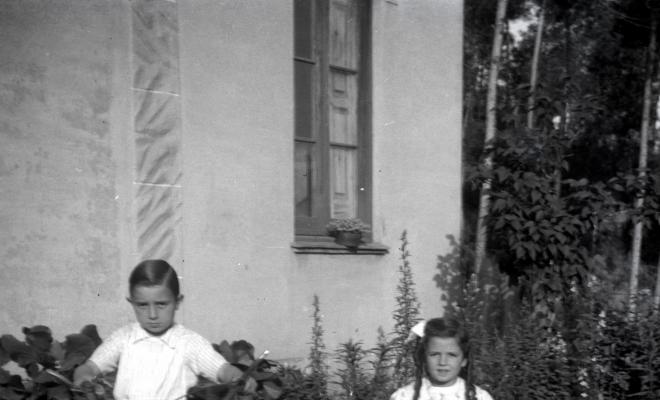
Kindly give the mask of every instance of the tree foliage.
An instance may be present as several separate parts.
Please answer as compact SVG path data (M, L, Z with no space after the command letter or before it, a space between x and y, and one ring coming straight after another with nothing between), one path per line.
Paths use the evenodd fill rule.
M654 182L657 155L650 160L648 181L639 177L636 170L644 84L646 51L648 43L650 18L657 10L649 7L650 2L629 0L609 1L569 1L547 0L543 2L524 2L530 16L543 4L546 8L546 32L541 50L534 110L535 122L531 130L525 122L529 89L529 76L535 36L533 17L527 33L509 47L499 82L497 138L487 146L478 146L478 138L483 137L484 115L470 113L464 127L465 157L465 226L476 226L477 194L481 182L490 180L492 187L488 233L488 255L499 271L508 274L511 284L519 285L521 295L536 299L536 303L561 301L561 297L572 290L582 290L587 279L597 269L625 259L614 250L625 253L630 249L630 226L641 216L648 229L657 229L658 209ZM466 96L483 100L483 87L472 83L481 81L474 72L484 69L485 59L473 55L483 54L490 44L477 39L482 31L466 22L466 35L475 34L475 38L466 41L466 70L471 74L466 85ZM492 9L486 11L484 3L467 0L465 13L482 12L482 18L491 17ZM657 260L658 253L654 246L646 244L644 254L646 260ZM480 167L480 160L487 157L493 160L492 171ZM644 209L634 210L634 200L644 195ZM469 230L462 236L469 244L474 236Z

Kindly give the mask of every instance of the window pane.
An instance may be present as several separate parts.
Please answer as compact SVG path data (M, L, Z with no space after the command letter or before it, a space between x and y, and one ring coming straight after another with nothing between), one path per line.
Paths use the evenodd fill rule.
M295 47L295 56L310 59L312 58L313 40L313 0L294 0Z
M297 61L294 64L295 83L295 137L309 138L313 137L313 129L312 125L313 115L312 81L313 71L313 64Z
M332 195L331 204L331 218L348 218L357 216L357 151L353 149L339 148L335 147L331 149L331 191Z
M313 174L313 166L312 151L314 144L303 142L295 142L295 149L294 185L295 189L295 216L312 216L312 196Z
M358 46L358 29L356 7L356 2L349 0L331 0L330 5L330 36L330 61L331 65L353 69L357 68Z
M330 97L329 109L330 139L331 142L351 145L357 145L357 108L358 104L357 97L357 77L353 74L340 71L331 71L331 75L329 91Z

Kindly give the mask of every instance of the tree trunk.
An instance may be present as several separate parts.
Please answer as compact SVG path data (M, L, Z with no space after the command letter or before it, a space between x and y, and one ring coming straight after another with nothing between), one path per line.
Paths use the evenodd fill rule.
M464 90L465 94L464 107L462 126L462 132L464 139L466 136L470 120L473 118L472 114L475 101L475 93L479 93L478 84L479 86L479 68L478 70L479 61L475 50L476 46L473 39L466 40L466 46L472 49L471 52L471 60L469 61L473 68L464 72Z
M660 257L659 257L657 266L656 275L656 281L654 295L654 309L656 313L660 310Z
M486 110L486 119L485 146L484 150L486 155L484 161L484 167L487 171L492 169L492 156L490 151L490 147L495 136L496 129L497 83L501 60L502 35L505 24L506 12L508 0L498 0L497 7L495 30L494 34L489 77ZM480 194L480 200L475 243L475 260L474 269L477 279L482 266L485 255L487 238L486 219L489 213L490 205L490 197L491 181L487 180L482 183Z
M564 27L563 31L564 39L564 64L565 76L563 86L563 97L564 97L562 114L560 119L559 132L563 137L567 136L570 128L571 116L571 109L572 91L571 84L573 76L572 59L572 38L571 34L572 28L572 16L569 10L564 17ZM557 156L557 165L553 173L555 185L555 194L557 198L561 197L561 184L562 178L561 163L561 156Z
M527 124L528 129L534 129L534 114L536 94L538 75L538 66L544 26L545 14L545 0L542 3L539 13L536 36L531 68L530 79L530 91L528 101Z
M659 256L656 272L656 281L653 299L654 301L654 309L656 313L660 310L660 258ZM660 142L658 140L658 132L656 128L659 117L657 112L656 112L653 119L649 125L649 128L652 127L651 131L654 135L654 146L653 153L657 154L660 146ZM656 58L656 71L655 82L652 86L657 88L660 83L660 59ZM657 110L660 105L660 94L658 94L658 90L656 90L655 97L655 105ZM653 13L653 24L656 25L651 27L657 30L657 23L658 13Z
M647 58L647 69L644 90L642 121L640 136L639 164L638 175L642 182L646 176L647 162L647 154L648 136L651 106L652 86L653 68L655 63L656 41L656 18L652 18L651 23L651 30ZM641 247L643 231L643 220L638 220L634 226L633 242L631 256L631 268L629 290L629 314L634 313L636 308L636 299L638 292L638 287ZM638 196L635 202L635 210L642 210L644 203L644 192L642 191Z

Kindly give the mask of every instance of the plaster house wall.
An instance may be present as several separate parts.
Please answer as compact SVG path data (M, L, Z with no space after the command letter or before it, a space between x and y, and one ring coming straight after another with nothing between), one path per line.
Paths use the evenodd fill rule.
M351 338L373 344L378 326L391 330L400 254L397 249L402 231L407 229L417 290L425 318L441 314L440 290L435 286L436 256L448 251L447 234L458 234L460 226L462 3L452 0L372 0L373 118L373 240L389 247L387 255L326 255L293 253L293 2L262 0L129 1L12 0L0 13L0 211L2 268L0 272L0 325L6 333L19 334L21 325L48 324L59 339L88 323L96 323L102 336L133 318L125 298L128 273L141 258L167 258L180 273L185 299L177 319L215 342L245 338L260 350L269 349L273 358L302 361L308 353L313 295L319 296L328 349Z
M0 196L0 328L6 333L18 335L22 326L49 324L59 339L93 321L106 329L127 319L123 300L126 265L132 263L129 203L132 179L130 143L128 133L132 128L129 92L130 72L125 66L129 56L129 9L127 3L95 1L85 2L57 0L51 2L31 1L5 1L0 8Z

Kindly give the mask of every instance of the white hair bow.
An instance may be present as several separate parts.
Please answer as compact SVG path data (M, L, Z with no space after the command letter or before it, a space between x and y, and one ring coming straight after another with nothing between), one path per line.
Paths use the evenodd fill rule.
M406 340L406 343L413 341L418 338L422 338L424 335L424 331L426 323L426 320L422 320L412 327L408 336Z

